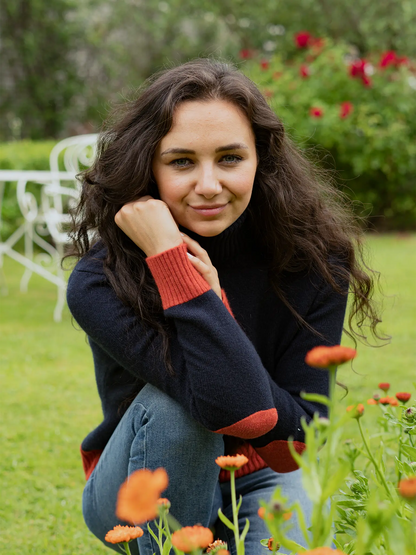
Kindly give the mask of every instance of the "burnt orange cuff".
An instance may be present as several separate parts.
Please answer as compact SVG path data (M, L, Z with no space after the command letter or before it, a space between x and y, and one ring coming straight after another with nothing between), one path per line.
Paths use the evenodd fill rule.
M222 301L225 306L233 318L234 318L234 316L232 310L225 292L224 289L221 289L222 297Z
M146 261L152 274L158 288L164 310L177 305L182 304L199 296L211 289L207 282L196 270L192 265L187 256L187 247L185 243L182 244L158 254L147 258Z

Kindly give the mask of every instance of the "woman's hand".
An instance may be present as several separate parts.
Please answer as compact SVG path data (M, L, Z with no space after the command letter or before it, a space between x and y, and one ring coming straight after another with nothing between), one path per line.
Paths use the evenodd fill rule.
M180 245L183 241L177 225L173 218L168 206L162 201L147 195L136 201L131 202L125 205L119 210L115 216L115 224L149 257L157 254Z
M182 233L181 234L182 238L188 248L188 257L194 267L202 276L207 282L220 299L222 299L222 294L217 271L211 261L207 252L200 246L198 242L192 239L188 236Z

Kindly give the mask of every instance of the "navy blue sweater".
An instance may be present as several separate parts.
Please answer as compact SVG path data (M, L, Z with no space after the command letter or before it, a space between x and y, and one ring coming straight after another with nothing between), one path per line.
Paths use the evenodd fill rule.
M196 420L211 431L246 440L256 450L250 449L258 458L251 470L262 467L262 461L278 472L294 471L296 465L288 450L287 441L291 437L297 450L302 452L304 435L300 422L302 416L308 420L318 411L325 416L325 407L300 399L301 391L328 394L328 377L326 371L310 368L304 361L306 353L316 345L334 345L340 342L347 297L336 292L315 272L283 273L279 282L287 300L321 337L299 323L271 287L267 258L254 242L248 218L242 217L218 237L204 238L190 233L208 252L219 274L220 283L226 295L223 303L193 267L186 256L186 246L182 245L146 260L161 294L164 311L160 316L167 324L171 334L170 351L175 375L168 373L160 353L161 339L154 330L145 328L133 311L118 299L102 269L107 250L100 242L79 261L69 279L67 298L73 316L88 336L93 355L97 385L104 417L103 422L83 440L82 449L86 461L85 472L104 448L127 407L125 400L146 383L150 383L177 400Z

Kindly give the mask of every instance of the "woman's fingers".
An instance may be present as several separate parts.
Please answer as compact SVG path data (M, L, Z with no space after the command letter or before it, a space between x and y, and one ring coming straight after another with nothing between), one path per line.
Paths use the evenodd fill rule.
M126 204L119 210L115 216L115 224L148 256L152 256L181 244L182 240L176 223L167 205L163 202L149 196L145 196L137 200Z
M188 249L192 251L187 253L190 261L195 268L204 278L213 290L219 297L220 299L222 298L221 287L219 281L217 269L212 264L208 254L197 242L185 235L181 234L184 241L187 245Z
M208 254L206 250L201 247L198 242L192 239L185 234L181 232L182 239L187 245L188 249L193 255L197 257L208 265L212 265L211 261Z

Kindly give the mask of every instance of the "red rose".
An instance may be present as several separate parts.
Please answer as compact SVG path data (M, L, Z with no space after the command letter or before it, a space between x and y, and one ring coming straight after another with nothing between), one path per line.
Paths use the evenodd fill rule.
M321 108L317 107L311 107L309 112L311 117L317 118L321 118L323 115L323 111Z
M352 112L353 110L353 105L352 103L347 101L348 102L345 102L341 103L340 108L340 118L343 119L347 118Z
M302 78L306 78L309 77L310 73L309 67L307 65L303 64L300 67L300 68L299 72Z
M349 71L351 77L361 79L365 87L371 87L372 83L369 77L367 76L366 71L367 62L363 59L359 59L350 65Z
M381 55L380 63L380 67L384 68L389 66L391 65L395 66L396 64L396 53L393 51L387 51Z
M365 87L370 87L372 86L372 82L370 78L368 76L364 75L362 77L362 81Z
M403 56L401 57L396 57L396 66L405 65L407 65L409 62L409 58L405 57L407 56Z
M367 63L364 59L359 59L350 65L350 75L353 77L360 77L360 78L364 75L365 71L365 67Z
M267 70L268 69L270 64L269 61L266 60L262 60L260 63L260 65L263 70Z
M306 48L310 45L312 40L312 36L309 32L305 31L302 31L294 35L294 40L297 47L298 48Z
M239 53L240 58L245 59L249 59L253 57L253 51L249 49L242 49Z
M310 42L310 44L317 53L325 46L325 39L321 38L315 38L311 37Z

